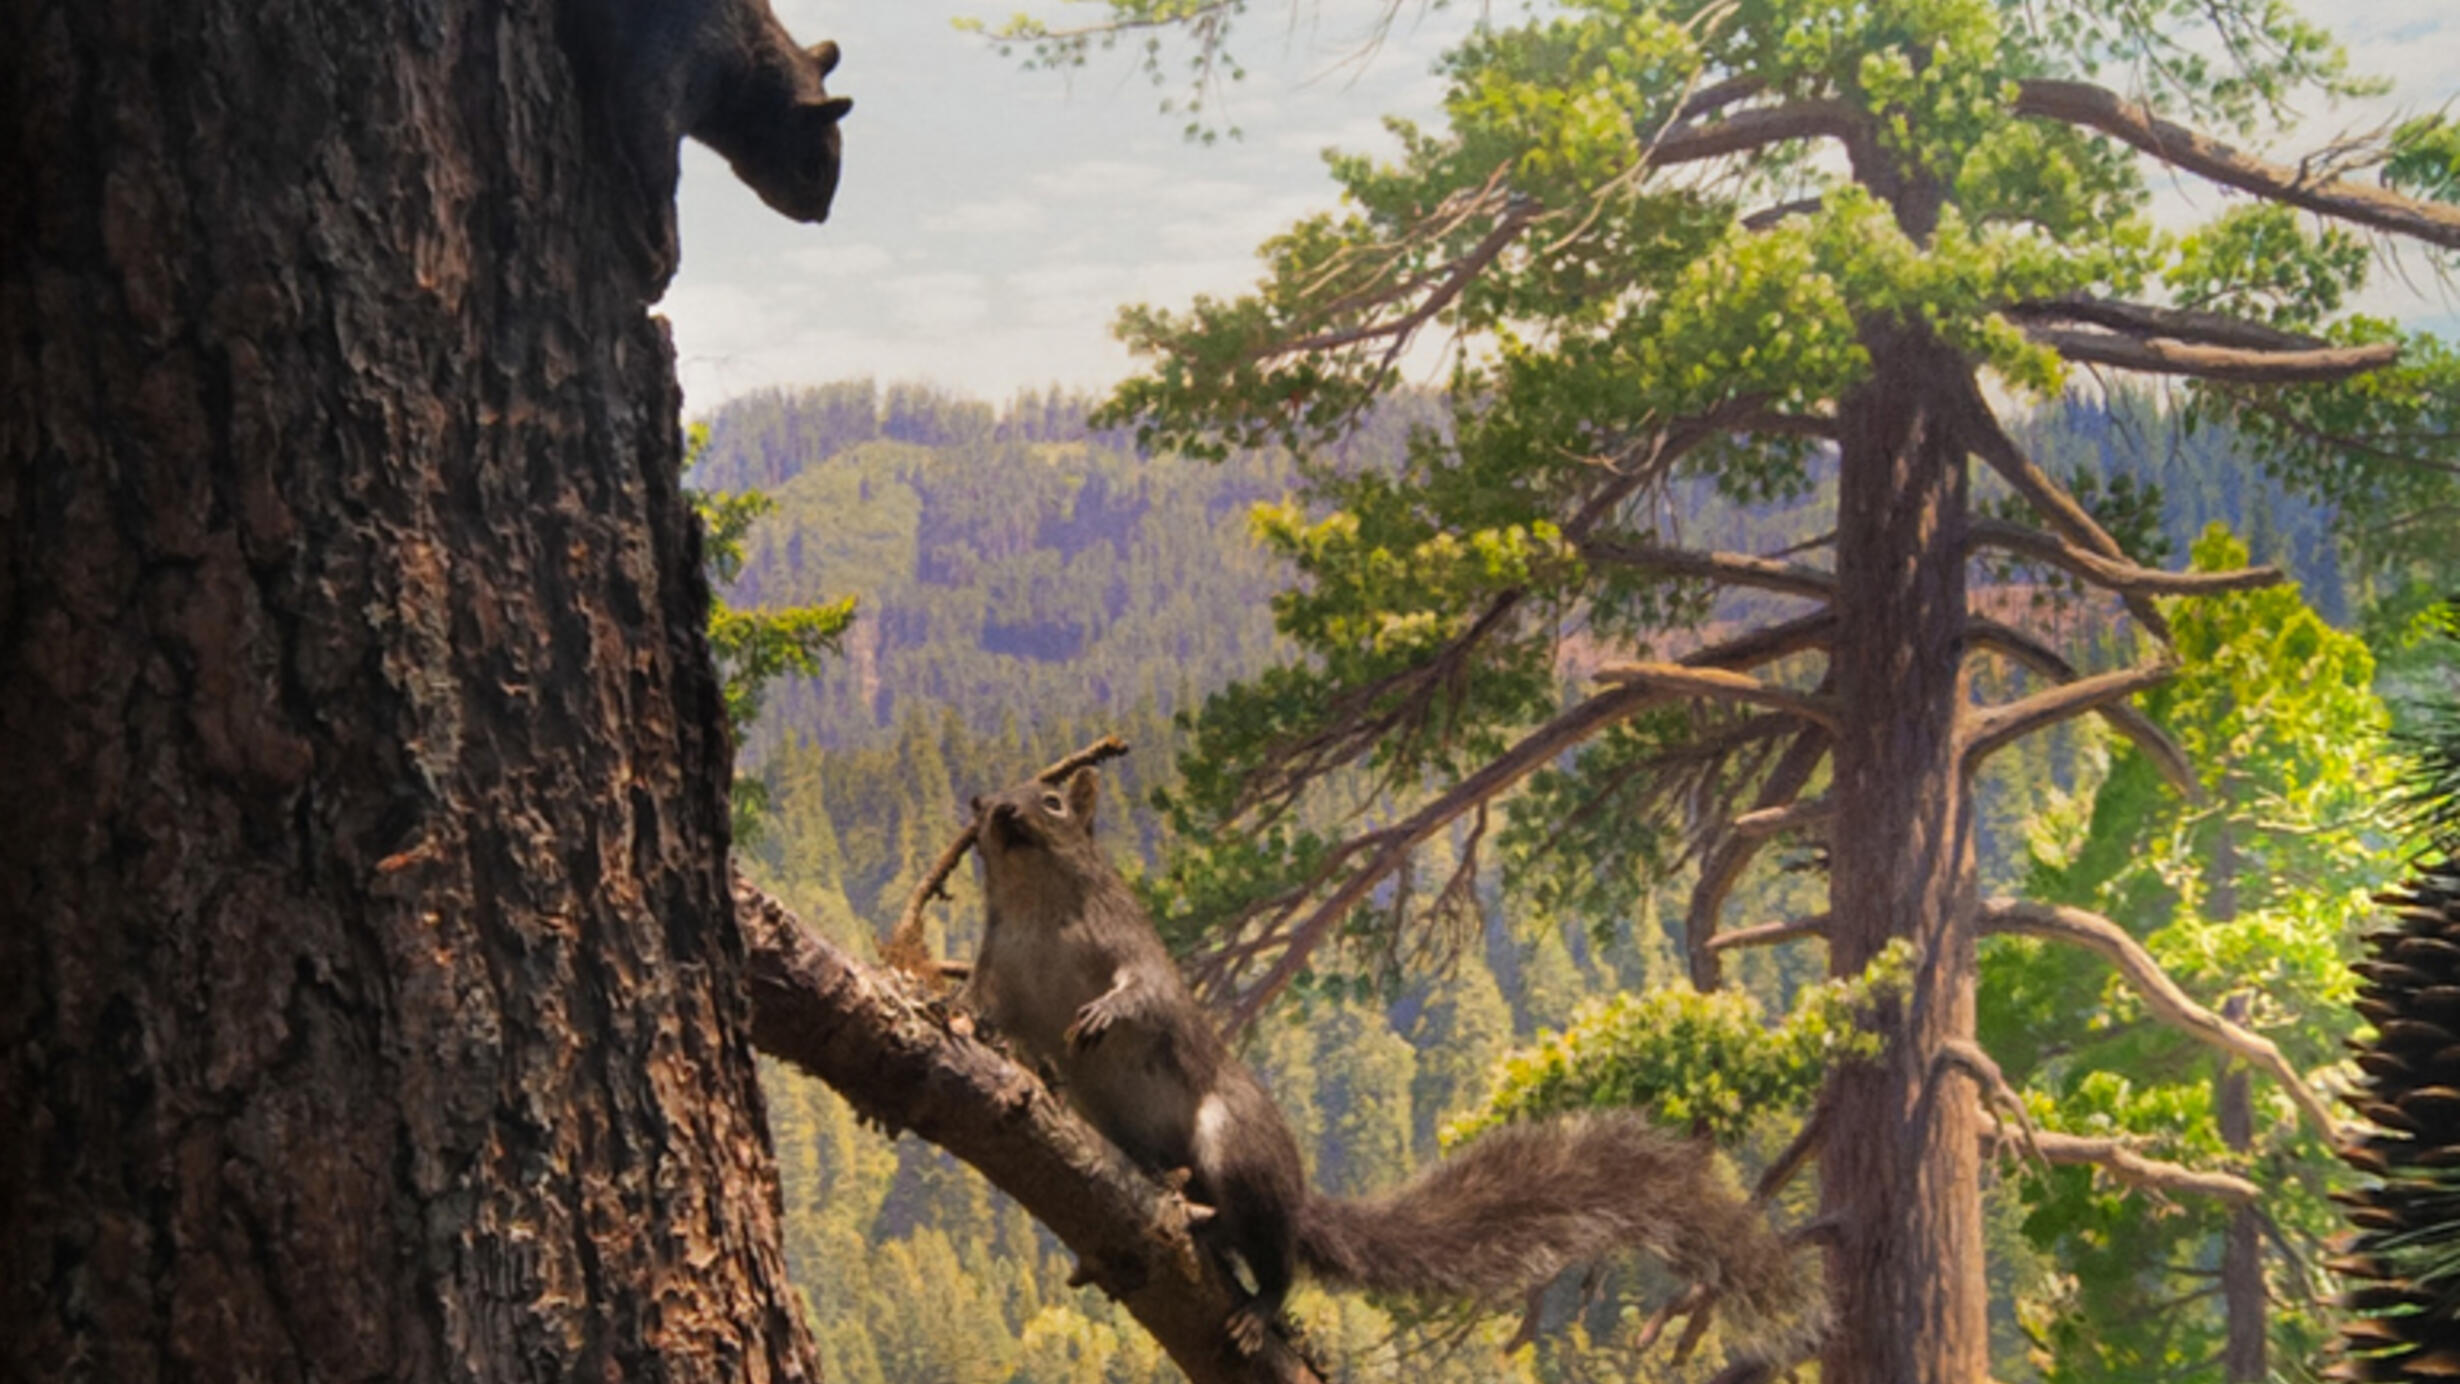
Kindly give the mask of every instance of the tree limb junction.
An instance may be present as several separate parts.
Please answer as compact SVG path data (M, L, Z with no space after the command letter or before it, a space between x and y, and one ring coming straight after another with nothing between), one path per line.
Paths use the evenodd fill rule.
M2091 83L2036 78L2020 83L2014 109L2018 114L2056 120L2105 133L2175 167L2267 199L2451 249L2460 249L2460 206L2412 198L2385 189L2309 175L2297 169L2255 158L2201 133L2158 116L2145 106Z
M2282 583L2287 576L2278 566L2270 564L2221 572L2167 571L2108 558L2048 533L2008 521L1978 516L1967 522L1968 549L1996 548L2060 568L2091 584L2121 594L2154 595L2195 595L2258 589Z
M2268 1073L2280 1084L2322 1136L2336 1147L2341 1141L2341 1129L2324 1102L2270 1040L2225 1019L2188 996L2134 937L2105 917L2075 907L1998 898L1983 906L1976 921L1979 935L2020 935L2067 943L2093 952L2111 963L2158 1017L2216 1050L2230 1054Z

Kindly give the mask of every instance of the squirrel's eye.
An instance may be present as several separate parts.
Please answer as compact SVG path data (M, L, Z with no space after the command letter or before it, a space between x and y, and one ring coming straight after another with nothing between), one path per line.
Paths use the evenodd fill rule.
M1042 804L1046 810L1063 817L1066 815L1066 804L1064 798L1054 792L1043 797Z

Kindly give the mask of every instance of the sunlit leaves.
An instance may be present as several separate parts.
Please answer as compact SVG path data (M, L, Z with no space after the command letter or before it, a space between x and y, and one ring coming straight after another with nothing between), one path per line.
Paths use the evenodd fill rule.
M1875 1057L1883 1046L1868 1020L1874 1008L1900 992L1912 968L1910 948L1900 941L1874 960L1861 977L1805 987L1784 1019L1771 1025L1755 1000L1739 992L1667 988L1644 994L1623 994L1587 1005L1566 1029L1502 1060L1487 1108L1445 1127L1444 1140L1455 1143L1496 1124L1574 1110L1605 1108L1644 1109L1669 1126L1694 1129L1728 1143L1740 1139L1753 1123L1784 1112L1804 1113L1836 1064Z

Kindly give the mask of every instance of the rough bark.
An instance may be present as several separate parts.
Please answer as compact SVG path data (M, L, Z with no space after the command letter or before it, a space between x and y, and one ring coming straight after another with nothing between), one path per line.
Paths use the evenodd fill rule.
M1973 1039L1975 1013L1971 815L1960 759L1956 720L1967 697L1960 653L1965 620L1966 452L1935 394L1940 382L1961 381L1969 367L1917 330L1870 330L1872 377L1841 402L1836 634L1830 659L1840 723L1832 748L1831 911L1826 930L1833 974L1855 975L1893 939L1910 938L1919 956L1907 996L1880 1017L1891 1042L1881 1059L1840 1069L1829 1085L1821 1180L1823 1220L1836 1228L1829 1273L1838 1326L1823 1357L1821 1378L1834 1384L1968 1384L1987 1375L1987 1323L1979 1198L1980 1096L1969 1071L1943 1057Z
M0 1106L19 1130L0 1156L0 1328L16 1378L804 1380L816 1372L778 1246L778 1205L748 1040L741 938L726 925L724 743L694 531L680 498L672 354L616 239L652 215L596 155L546 2L379 5L91 0L0 14L0 323Z

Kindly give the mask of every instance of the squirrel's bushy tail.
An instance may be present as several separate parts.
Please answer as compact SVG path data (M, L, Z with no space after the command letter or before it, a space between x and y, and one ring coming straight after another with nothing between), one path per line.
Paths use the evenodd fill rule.
M1573 1116L1491 1130L1391 1193L1348 1202L1310 1194L1298 1220L1300 1261L1320 1280L1379 1292L1498 1300L1547 1281L1569 1267L1637 1249L1656 1255L1676 1274L1717 1292L1717 1309L1738 1349L1769 1360L1786 1357L1825 1329L1826 1315L1815 1260L1795 1253L1764 1220L1715 1177L1706 1144L1670 1137L1634 1113Z

